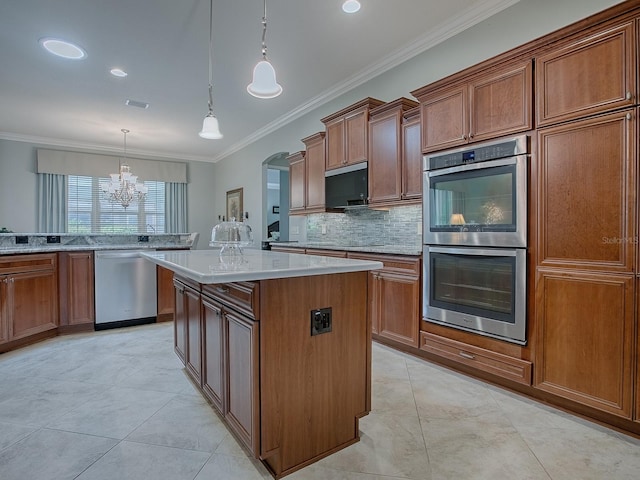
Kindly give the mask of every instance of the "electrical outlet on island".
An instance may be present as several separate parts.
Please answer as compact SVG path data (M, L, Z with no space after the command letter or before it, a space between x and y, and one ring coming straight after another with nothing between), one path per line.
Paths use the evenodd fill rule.
M321 234L323 234L323 235L327 233L326 224L322 224L321 227Z

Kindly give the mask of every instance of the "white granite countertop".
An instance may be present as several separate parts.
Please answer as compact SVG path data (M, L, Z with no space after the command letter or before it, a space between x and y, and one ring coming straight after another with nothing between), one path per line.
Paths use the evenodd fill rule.
M270 245L291 248L301 248L334 250L367 253L403 255L422 256L422 245L346 245L330 242L325 243L321 242L283 242L271 241Z
M220 256L218 250L169 251L157 252L142 252L141 256L153 262L199 283L207 284L240 281L249 281L351 272L382 269L382 262L284 253L259 250L245 249L242 256Z

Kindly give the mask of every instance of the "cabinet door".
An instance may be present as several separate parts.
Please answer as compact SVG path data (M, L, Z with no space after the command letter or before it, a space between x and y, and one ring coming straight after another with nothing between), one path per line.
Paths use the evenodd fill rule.
M7 292L7 285L8 277L4 276L0 276L0 344L6 343L9 339L8 328L8 312L6 307L8 303Z
M326 170L341 167L346 163L345 150L345 119L341 117L326 123Z
M636 43L635 26L632 21L582 38L542 55L536 59L536 97L538 126L546 125L631 105L637 102L636 93Z
M387 273L383 271L376 275L377 314L379 325L378 335L414 347L419 347L420 295L420 282L418 276Z
M224 360L225 356L224 345L224 325L221 306L203 296L202 299L202 313L203 317L202 321L203 355L202 363L203 367L202 372L202 387L205 394L215 407L224 415L224 409L225 367Z
M9 275L8 281L9 340L15 340L56 328L58 324L58 303L57 274L55 270L45 270Z
M184 365L186 361L187 341L187 326L188 304L185 289L187 288L179 282L174 280L175 292L175 304L176 308L175 312L174 329L174 348L175 352Z
M348 165L367 161L368 141L368 109L363 109L345 117L345 163Z
M65 254L67 266L66 276L67 288L67 315L66 320L68 325L89 324L93 324L95 319L94 298L94 281L93 258L92 252L70 252Z
M287 157L289 161L290 177L289 181L290 195L290 213L303 212L305 208L306 190L306 166L304 152L298 152Z
M324 133L314 137L312 142L307 143L305 159L306 159L306 209L309 214L312 211L323 211L325 206L325 150Z
M467 84L440 91L421 99L422 149L423 153L431 152L466 143L469 123L467 117L468 111Z
M420 120L419 116L409 121L405 122L402 126L402 198L406 200L415 199L421 199L422 195L422 159L420 139Z
M397 110L371 119L369 123L369 156L368 171L369 203L373 204L382 202L399 201L401 197L401 150L400 135L401 111Z
M226 351L227 373L226 381L228 385L225 412L225 417L231 427L251 452L255 455L259 455L259 357L258 353L259 339L259 324L237 314L226 312L224 314L227 336Z
M535 384L538 389L626 418L631 418L632 400L632 374L634 315L634 275L612 275L559 271L540 269L537 274L536 285L536 319L537 337L536 341Z
M632 272L637 241L635 236L636 196L636 169L635 165L636 111L630 110L539 130L537 143L539 152L538 167L538 264L544 266L568 267L607 271Z
M202 360L201 349L201 324L200 297L197 291L185 288L185 296L187 312L187 330L186 370L193 378L197 384L201 383Z
M471 82L469 87L470 95L470 121L468 137L470 141L478 141L492 138L503 135L530 130L533 125L533 108L532 61L522 64L506 67Z
M173 290L173 271L158 265L157 268L157 322L170 321L174 320L175 304L175 296Z

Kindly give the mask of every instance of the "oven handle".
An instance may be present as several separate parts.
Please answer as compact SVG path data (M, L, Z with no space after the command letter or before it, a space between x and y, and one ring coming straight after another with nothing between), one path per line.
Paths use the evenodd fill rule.
M518 164L519 161L522 162L526 161L526 155L518 155L502 159L473 163L471 163L432 171L428 171L428 176L431 177L456 173L463 171L471 171L496 167L514 165Z
M518 256L520 250L525 251L525 249L491 249L473 248L439 247L428 246L428 253L439 253L459 255L489 256L512 257Z

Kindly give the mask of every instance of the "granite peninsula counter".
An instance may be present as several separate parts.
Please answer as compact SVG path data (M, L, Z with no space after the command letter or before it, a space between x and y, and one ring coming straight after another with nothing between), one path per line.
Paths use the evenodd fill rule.
M371 406L371 324L368 315L369 270L381 269L382 262L293 254L247 249L241 257L221 257L216 250L149 252L140 253L144 258L173 271L176 295L175 350L190 378L224 419L228 427L253 455L262 461L275 478L280 478L352 444L359 440L358 420L369 413Z

